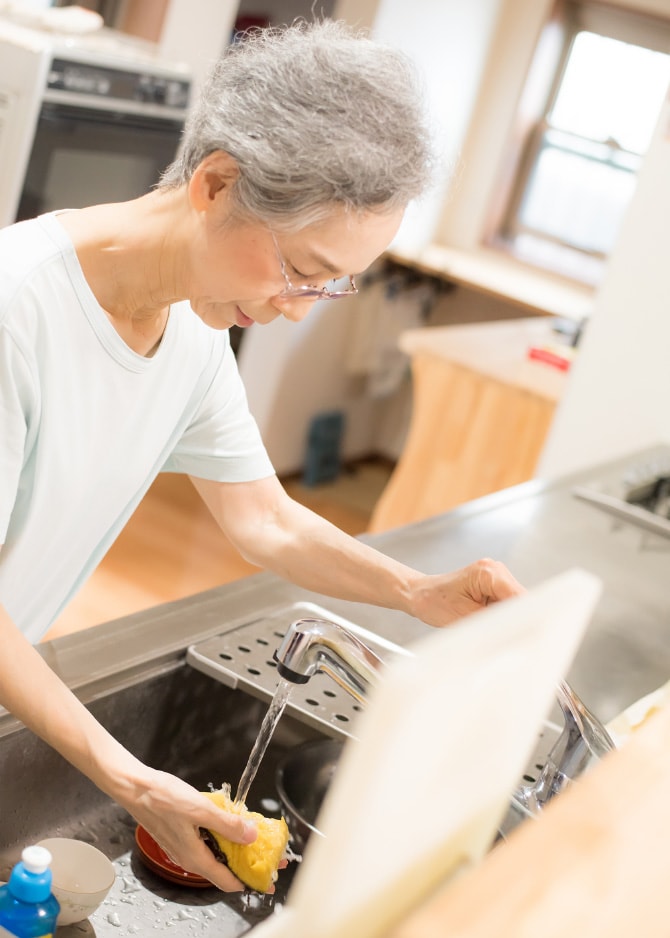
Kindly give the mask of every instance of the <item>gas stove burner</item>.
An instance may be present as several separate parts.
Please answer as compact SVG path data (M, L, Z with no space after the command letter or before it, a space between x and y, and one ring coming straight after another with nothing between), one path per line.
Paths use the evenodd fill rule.
M649 459L632 464L614 484L579 487L572 490L575 496L600 508L613 516L655 533L670 538L670 455L664 452Z
M670 518L670 475L662 475L643 486L639 486L626 495L625 501L666 519Z

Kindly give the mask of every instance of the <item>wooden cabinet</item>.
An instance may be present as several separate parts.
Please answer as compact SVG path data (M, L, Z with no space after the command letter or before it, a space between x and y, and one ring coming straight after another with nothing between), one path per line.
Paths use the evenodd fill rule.
M550 317L412 330L402 335L400 346L410 355L414 389L413 413L405 447L396 468L373 513L369 531L378 532L443 512L457 505L532 478L566 380L566 373L548 364L528 359L528 348L553 342Z

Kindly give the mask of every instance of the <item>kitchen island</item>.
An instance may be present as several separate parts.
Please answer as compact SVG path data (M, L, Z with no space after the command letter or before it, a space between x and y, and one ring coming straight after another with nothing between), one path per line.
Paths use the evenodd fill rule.
M405 331L400 337L399 346L410 358L413 383L412 417L403 451L390 479L375 508L368 530L375 533L434 516L479 497L532 479L556 410L569 380L565 371L528 357L531 350L556 345L554 316L526 319L424 328ZM564 349L566 356L575 350Z
M602 485L623 475L630 459L555 483L530 482L467 504L444 515L368 538L383 551L428 573L457 568L485 555L504 561L521 581L530 587L572 567L581 567L601 578L605 591L568 676L577 693L603 721L608 721L634 701L665 683L670 676L670 593L670 540L613 518L573 496L573 485ZM262 616L262 611L299 602L316 602L333 612L402 646L428 632L427 627L402 614L328 599L301 591L268 574L260 574L214 590L47 643L39 647L46 660L88 705L99 706L123 689L137 687L182 668L188 647L223 633L240 620ZM247 928L239 898L176 896L173 888L167 897L157 896L134 874L127 839L105 845L119 867L114 908L104 907L90 920L88 934L121 936L135 933L132 928L146 912L148 921L171 925L173 935L189 934L195 917L207 928L205 913L192 911L192 907L217 910L210 921L221 936L221 909L229 910L230 934L240 934ZM15 746L24 759L0 759L0 795L3 805L3 855L7 860L31 837L57 833L31 826L32 802L41 789L28 782L39 769L32 761L26 734L8 714L0 716L0 738L6 754ZM159 707L159 697L146 697L145 708ZM52 793L54 813L63 792ZM239 698L241 690L230 691L230 700Z

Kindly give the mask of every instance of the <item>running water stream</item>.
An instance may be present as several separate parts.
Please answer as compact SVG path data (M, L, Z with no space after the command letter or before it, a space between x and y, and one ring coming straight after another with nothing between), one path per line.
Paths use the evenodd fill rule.
M234 801L238 803L245 803L252 783L256 775L277 724L284 710L294 684L284 679L280 680L262 724L251 752L245 769L240 780Z

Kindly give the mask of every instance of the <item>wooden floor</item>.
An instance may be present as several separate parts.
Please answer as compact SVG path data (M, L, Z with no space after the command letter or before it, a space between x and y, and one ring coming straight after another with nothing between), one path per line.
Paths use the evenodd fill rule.
M222 534L186 477L168 474L158 477L122 533L85 586L56 621L45 637L49 639L81 630L93 625L145 609L160 603L177 599L250 575L257 570L242 558ZM375 504L390 475L390 466L374 459L346 469L335 482L311 487L304 486L299 479L284 479L285 489L296 499L352 535L366 531Z

